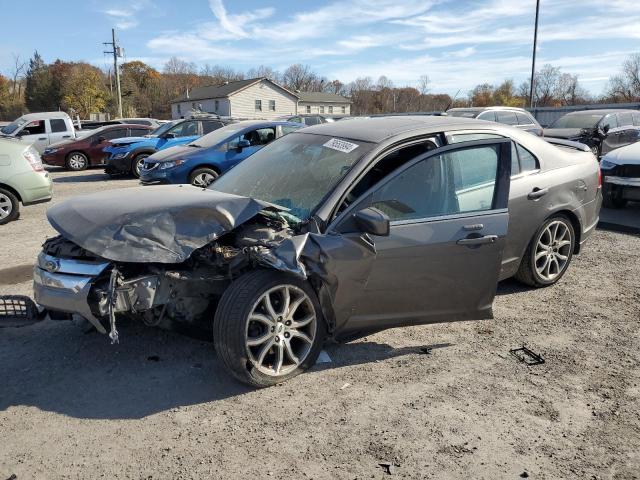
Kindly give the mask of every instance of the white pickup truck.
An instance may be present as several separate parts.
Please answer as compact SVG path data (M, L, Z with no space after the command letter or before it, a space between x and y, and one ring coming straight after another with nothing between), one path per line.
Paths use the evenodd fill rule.
M13 122L1 128L0 132L5 135L17 137L31 144L41 155L47 146L62 140L76 138L76 133L72 121L67 113L59 112L50 112L32 113L21 116Z

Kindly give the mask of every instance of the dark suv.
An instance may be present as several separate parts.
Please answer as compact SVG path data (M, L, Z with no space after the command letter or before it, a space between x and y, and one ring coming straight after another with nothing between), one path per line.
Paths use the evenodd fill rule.
M557 119L549 128L545 129L545 136L549 137L560 138L581 142L589 146L593 152L598 157L618 148L637 142L640 138L640 112L632 110L610 109L601 109L599 110L587 110L568 113Z
M453 108L446 111L447 115L457 117L473 118L501 123L515 127L529 132L538 136L543 136L543 129L531 114L524 109L512 107L470 107L468 108Z

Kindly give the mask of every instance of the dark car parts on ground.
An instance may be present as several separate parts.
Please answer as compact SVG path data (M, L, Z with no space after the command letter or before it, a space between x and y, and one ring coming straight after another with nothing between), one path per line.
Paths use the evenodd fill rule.
M189 183L198 187L206 187L222 174L276 139L301 128L306 125L279 121L243 121L220 128L186 145L176 146L162 150L146 158L140 173L141 184L180 184Z
M525 132L495 123L448 117L421 116L360 119L308 127L271 143L227 172L205 190L188 185L133 188L79 197L51 207L47 217L60 236L46 242L34 273L34 299L45 308L81 316L117 341L117 322L131 318L162 327L200 326L212 333L217 353L233 376L253 386L270 386L296 375L314 364L325 338L348 339L395 327L450 321L492 318L492 304L499 279L514 276L526 284L539 287L556 283L597 225L601 199L598 163L580 144L553 145Z
M623 147L609 153L602 158L600 165L603 178L603 203L605 207L612 208L623 208L630 201L640 202L640 142Z
M225 120L217 117L208 117L194 118L161 125L153 134L144 138L125 138L113 140L104 150L105 156L105 173L112 175L121 174L130 174L136 177L140 177L140 171L146 158L156 152L173 146L186 144L193 141L234 121L235 120Z
M86 169L87 167L104 165L105 157L103 150L110 140L127 137L138 137L149 134L153 129L148 126L133 124L116 124L101 127L79 133L77 138L65 140L55 143L46 148L42 155L43 162L48 165L57 166L76 171Z
M496 122L515 127L538 136L543 136L543 129L534 117L528 112L522 108L508 107L469 107L467 108L452 108L446 111L447 115L455 117L472 118L483 120Z
M587 110L569 113L557 119L554 123L544 130L545 137L550 137L566 139L583 143L589 146L594 154L598 157L618 148L637 142L640 138L640 112L632 110L607 109Z

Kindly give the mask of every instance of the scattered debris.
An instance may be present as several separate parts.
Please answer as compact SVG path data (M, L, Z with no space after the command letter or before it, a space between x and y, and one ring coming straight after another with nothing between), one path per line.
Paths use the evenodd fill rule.
M150 355L152 356L148 356L147 359L149 361L158 362L160 361L160 357L157 355Z
M320 353L316 362L317 364L322 363L332 363L332 361L330 357L326 351L324 350L323 349Z
M391 462L379 462L378 466L383 469L384 473L388 474L389 475L393 475L395 472L395 465Z
M22 295L0 295L0 327L12 327L29 325L43 319L39 314L38 310L35 303L30 297Z
M345 383L341 388L340 386L340 390L343 390L351 385L350 383Z
M17 476L16 474L12 474L11 476L6 479L8 480L17 480Z
M431 354L432 349L430 347L426 346L420 348L420 351L425 354Z
M524 363L528 365L536 365L545 363L544 358L538 354L532 351L524 345L520 348L510 350L511 355L515 356L519 360Z
M519 475L521 476L519 477L524 478L528 478L529 476L529 474L525 471Z

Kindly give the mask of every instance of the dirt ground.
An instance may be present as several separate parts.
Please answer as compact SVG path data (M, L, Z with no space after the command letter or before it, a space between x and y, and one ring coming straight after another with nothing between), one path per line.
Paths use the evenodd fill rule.
M69 322L46 321L22 328L0 328L0 480L15 474L18 479L143 478L147 479L252 478L368 479L393 477L446 479L463 478L628 479L640 477L640 237L598 230L561 282L550 289L530 290L510 281L501 283L495 303L495 319L390 330L346 345L328 345L326 351L332 360L280 386L264 390L249 390L226 376L209 343L137 325L120 325L121 344L112 346L104 335L83 333ZM0 294L30 294L30 268L45 237L53 232L44 219L45 205L23 209L21 220L0 228ZM56 202L70 196L100 189L134 186L134 180L107 180L99 170L76 174L54 173ZM525 366L508 353L524 343L547 360L543 365Z

